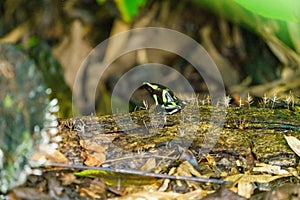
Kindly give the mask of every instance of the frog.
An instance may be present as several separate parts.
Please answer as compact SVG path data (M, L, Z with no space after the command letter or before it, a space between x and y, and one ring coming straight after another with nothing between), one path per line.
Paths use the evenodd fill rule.
M158 107L162 108L164 112L164 114L171 115L176 113L180 111L186 106L186 102L177 97L172 90L160 84L147 82L143 82L143 88L145 88L152 96L155 102L155 105Z

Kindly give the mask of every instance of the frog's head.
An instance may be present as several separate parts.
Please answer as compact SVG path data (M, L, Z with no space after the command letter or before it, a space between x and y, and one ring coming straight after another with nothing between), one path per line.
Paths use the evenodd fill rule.
M157 106L161 106L165 111L166 114L173 114L179 111L185 106L185 102L184 102L174 95L174 93L168 88L162 85L154 83L145 82L144 81L143 86L152 96Z

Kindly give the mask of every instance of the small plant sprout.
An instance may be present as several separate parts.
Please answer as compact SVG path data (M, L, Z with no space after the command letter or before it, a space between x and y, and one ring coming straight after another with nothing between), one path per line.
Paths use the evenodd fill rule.
M208 105L209 105L209 103L210 99L209 101L210 97L207 95L206 95L201 99L201 103L203 106Z
M270 99L272 103L272 107L273 109L276 103L279 99L280 98L278 98L276 93L274 93L273 97Z
M241 97L240 96L239 102L239 106L240 108L244 105Z
M244 117L243 119L239 119L238 124L238 128L240 129L244 129L244 127L246 123L246 119Z
M218 99L216 106L219 107L219 105L221 104Z
M201 100L203 107L205 104L205 99L203 99Z
M229 107L230 106L230 102L231 100L230 96L224 96L224 100L222 101L224 101L224 105L225 107Z
M287 96L285 100L287 107L289 110L289 106L291 102L291 100L290 96Z
M289 94L291 97L291 102L293 108L295 104L295 99L293 94L290 90Z
M248 108L250 108L250 107L253 102L253 98L248 92L247 96L247 100Z
M266 92L263 97L263 107L265 108L267 105L269 101L269 99L266 94Z
M211 104L211 100L209 95L206 97L207 105L210 105Z
M184 100L187 102L191 102L189 103L194 106L198 105L198 96L195 94L194 94L189 98ZM182 97L181 99L183 99Z
M291 91L290 91L289 95L285 98L285 100L288 110L290 108L290 104L293 108L294 106L294 97Z
M179 131L179 136L182 137L185 135L185 131L184 128L180 128L178 129Z

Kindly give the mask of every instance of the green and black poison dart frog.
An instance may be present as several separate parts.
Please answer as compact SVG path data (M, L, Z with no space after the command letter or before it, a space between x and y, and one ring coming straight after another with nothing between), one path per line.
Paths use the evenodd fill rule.
M165 114L171 115L183 109L186 104L186 103L174 95L174 93L168 88L159 84L153 83L145 82L144 81L143 86L152 96L155 102L156 106L161 106L162 109L164 109Z

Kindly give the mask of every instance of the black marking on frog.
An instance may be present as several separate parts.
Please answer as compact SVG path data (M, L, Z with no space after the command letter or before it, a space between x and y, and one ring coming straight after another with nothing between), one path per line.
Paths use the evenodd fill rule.
M143 86L152 96L155 102L156 106L162 106L160 107L164 110L165 114L169 114L169 115L177 113L179 111L185 107L186 103L174 95L173 91L172 91L168 88L162 85L154 83L145 82L144 81Z

